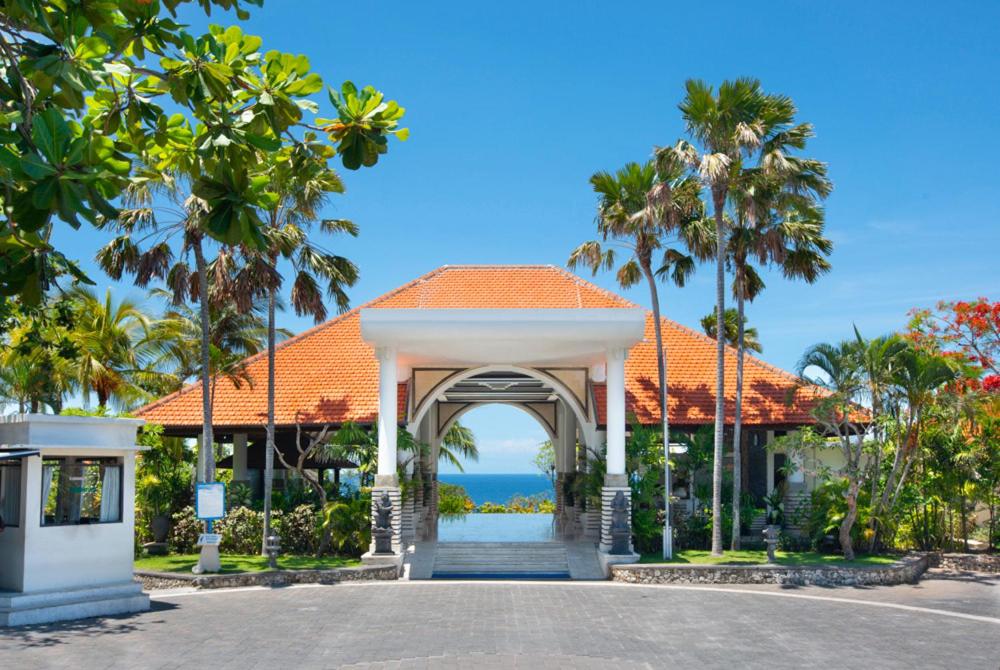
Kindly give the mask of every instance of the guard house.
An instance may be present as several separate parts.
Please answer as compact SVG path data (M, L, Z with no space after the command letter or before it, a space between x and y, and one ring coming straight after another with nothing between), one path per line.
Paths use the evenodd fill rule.
M4 524L0 537L0 625L11 626L148 610L149 599L133 579L133 546L136 431L144 420L29 414L6 417L0 424L0 515Z

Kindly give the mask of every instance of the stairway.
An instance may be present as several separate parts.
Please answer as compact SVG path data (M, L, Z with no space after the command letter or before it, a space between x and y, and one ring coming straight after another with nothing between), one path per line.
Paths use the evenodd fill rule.
M448 542L437 544L432 576L436 579L569 579L570 575L566 549L562 542L509 542L495 543L473 542Z

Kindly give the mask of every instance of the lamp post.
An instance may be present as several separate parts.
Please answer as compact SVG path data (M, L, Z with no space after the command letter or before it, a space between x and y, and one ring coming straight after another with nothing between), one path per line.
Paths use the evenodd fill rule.
M672 559L673 553L673 544L671 518L671 509L672 483L670 461L671 454L682 454L687 453L687 446L681 443L669 442L666 450L665 459L665 478L664 501L665 516L663 538L663 556L664 560Z

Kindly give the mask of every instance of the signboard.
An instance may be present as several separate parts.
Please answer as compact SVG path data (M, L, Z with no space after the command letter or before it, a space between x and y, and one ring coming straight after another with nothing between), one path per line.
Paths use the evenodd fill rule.
M222 534L204 533L199 535L197 546L217 546L221 544Z
M195 506L196 518L208 521L222 519L225 515L225 484L220 482L209 482L196 484Z

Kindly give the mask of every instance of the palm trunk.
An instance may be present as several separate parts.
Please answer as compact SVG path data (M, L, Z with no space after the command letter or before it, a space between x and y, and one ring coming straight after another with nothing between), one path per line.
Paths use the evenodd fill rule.
M741 513L742 477L741 428L744 358L745 354L744 299L742 283L742 277L737 282L740 291L737 295L738 326L738 347L736 377L736 387L733 440L733 524L731 542L731 550L736 551L741 548L741 528L740 517ZM721 329L717 329L717 334L721 334Z
M847 512L841 524L839 531L839 541L845 560L849 561L854 559L854 552L852 544L851 533L853 526L857 516L857 500L860 484L856 472L851 477L848 491L846 495L847 508Z
M664 495L665 531L671 527L670 518L671 511L670 502L672 491L669 444L669 418L667 368L667 355L663 340L658 291L652 271L648 264L643 264L643 270L650 287L657 355L659 390L659 400L663 437L665 463L664 468ZM664 538L664 558L671 558L672 550L667 550L673 543L666 540L673 538Z
M261 555L266 555L267 538L271 533L271 517L274 463L275 435L275 367L276 332L275 316L276 298L276 289L272 287L269 291L268 300L268 375L267 398L267 416L263 505L264 522Z
M722 528L723 444L724 434L724 381L725 377L724 366L725 344L724 338L725 272L725 261L726 239L723 209L726 195L718 189L714 189L714 213L717 240L716 253L716 321L717 325L716 340L716 392L713 467L712 542L711 555L720 557L723 553Z
M210 394L210 319L207 268L201 242L199 238L193 245L199 284L199 302L201 326L201 368L203 423L199 460L201 468L200 481L206 482L214 480L214 462L212 448L214 441L212 421L212 404Z

